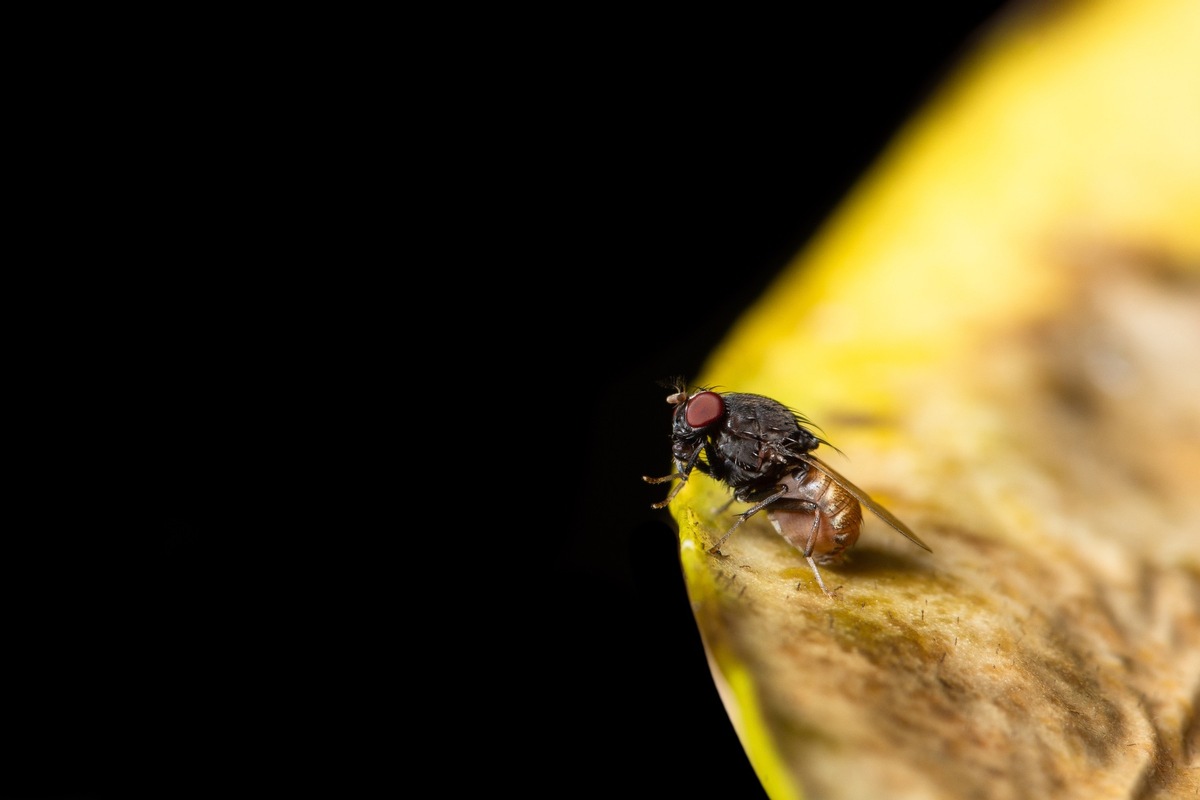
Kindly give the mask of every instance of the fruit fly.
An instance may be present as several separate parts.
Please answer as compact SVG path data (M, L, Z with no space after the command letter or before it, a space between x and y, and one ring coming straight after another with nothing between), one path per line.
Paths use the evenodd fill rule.
M714 553L749 518L764 509L778 534L803 553L822 591L832 598L821 577L817 564L837 564L860 535L863 505L918 546L931 550L910 528L874 500L869 495L812 453L821 444L830 444L805 427L813 425L806 417L770 398L756 394L723 392L702 388L689 395L681 385L666 400L673 405L672 454L676 472L660 477L642 476L647 483L655 484L680 479L665 499L651 506L662 509L676 496L695 469L725 484L739 501L753 504L707 552Z

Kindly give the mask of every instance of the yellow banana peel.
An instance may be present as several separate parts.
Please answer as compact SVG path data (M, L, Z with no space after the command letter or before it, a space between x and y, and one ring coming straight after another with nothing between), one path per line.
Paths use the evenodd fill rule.
M697 473L672 503L689 594L718 688L753 765L772 798L1172 798L1200 796L1200 93L1200 4L1192 0L1095 0L1013 10L904 130L859 187L713 354L695 383L770 396L805 413L840 452L820 450L826 460L912 527L934 552L921 551L867 512L861 537L846 566L821 568L834 599L822 594L801 554L774 532L762 513L749 519L714 555L706 551L733 522L725 488Z

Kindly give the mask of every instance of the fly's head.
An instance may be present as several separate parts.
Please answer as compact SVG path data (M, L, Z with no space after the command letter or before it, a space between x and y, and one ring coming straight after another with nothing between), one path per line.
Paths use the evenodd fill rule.
M691 395L681 389L666 399L675 406L672 430L672 454L675 460L682 464L695 463L697 453L704 445L706 438L714 433L724 421L726 417L726 405L720 394L707 390L701 390Z

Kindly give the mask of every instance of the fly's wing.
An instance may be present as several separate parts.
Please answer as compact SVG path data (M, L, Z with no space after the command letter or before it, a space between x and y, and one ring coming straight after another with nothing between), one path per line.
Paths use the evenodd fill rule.
M927 545L906 525L886 509L877 503L865 492L820 459L810 453L796 454L797 458L829 476L833 480L853 496L864 506L897 531L916 544L926 550L932 552L931 548Z

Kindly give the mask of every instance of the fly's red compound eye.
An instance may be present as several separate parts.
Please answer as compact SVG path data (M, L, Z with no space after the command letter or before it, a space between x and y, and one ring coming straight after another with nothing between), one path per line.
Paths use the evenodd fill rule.
M685 418L688 425L694 428L703 428L721 419L725 413L725 403L722 397L714 392L706 391L697 393L688 401Z

